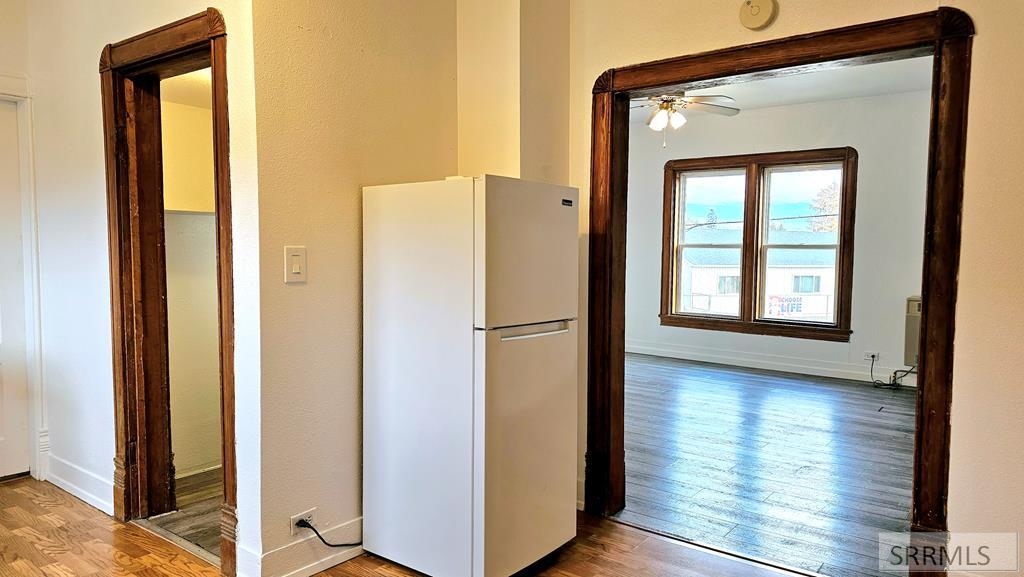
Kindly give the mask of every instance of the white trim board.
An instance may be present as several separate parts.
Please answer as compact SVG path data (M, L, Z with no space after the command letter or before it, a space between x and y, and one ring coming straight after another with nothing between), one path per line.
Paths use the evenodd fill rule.
M112 501L113 493L112 471L106 478L63 459L51 453L49 457L50 464L49 481L60 488L111 516L115 513Z
M363 548L359 545L348 548L329 548L320 542L310 530L309 535L264 553L259 563L263 575L286 577L308 577L362 554ZM320 531L328 542L341 543L360 541L362 534L362 516Z
M626 339L625 352L656 356L775 371L870 382L868 363L848 363L821 360L715 348L694 347L631 339ZM875 371L875 378L886 381L895 368L876 364ZM912 376L904 380L906 386L916 386L916 379Z

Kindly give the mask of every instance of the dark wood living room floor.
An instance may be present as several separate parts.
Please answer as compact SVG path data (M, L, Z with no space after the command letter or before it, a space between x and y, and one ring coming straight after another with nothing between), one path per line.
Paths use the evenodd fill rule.
M878 569L877 536L880 531L908 531L915 422L915 389L879 390L866 383L630 354L626 360L625 437L627 508L616 517L621 521L723 550L806 571L843 577L884 575Z

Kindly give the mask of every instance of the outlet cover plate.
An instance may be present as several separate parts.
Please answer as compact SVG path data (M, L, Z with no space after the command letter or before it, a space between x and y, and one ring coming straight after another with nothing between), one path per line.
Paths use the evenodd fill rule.
M880 360L880 354L876 351L865 351L863 356L864 360L870 360L874 359L876 362Z
M294 515L290 518L290 535L298 535L300 531L304 532L308 530L296 527L296 522L304 518L310 521L311 524L315 525L315 513L317 508L313 508L298 514Z

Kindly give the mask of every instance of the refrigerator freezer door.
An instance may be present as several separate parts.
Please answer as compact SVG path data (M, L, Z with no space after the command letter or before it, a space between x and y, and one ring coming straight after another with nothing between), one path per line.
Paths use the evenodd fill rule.
M477 512L483 514L475 526L483 529L483 535L477 534L474 556L474 575L478 577L506 577L536 561L573 538L576 532L577 414L577 321L561 321L552 323L476 332L477 345L475 418L478 434L483 430L483 447L476 447L477 475L474 492Z
M578 227L578 191L573 188L487 175L478 181L474 193L475 215L475 327L480 328L495 328L574 318L578 316L578 262L580 249Z

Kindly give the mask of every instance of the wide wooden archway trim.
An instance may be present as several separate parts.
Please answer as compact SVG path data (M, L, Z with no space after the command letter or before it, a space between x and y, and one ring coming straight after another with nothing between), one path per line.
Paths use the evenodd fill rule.
M114 509L117 519L130 520L173 509L173 464L170 457L166 308L164 269L159 79L211 67L217 235L222 429L222 460L224 483L221 530L221 562L223 575L234 575L236 554L236 462L234 444L234 338L231 211L225 22L219 10L211 9L102 48L99 65L104 125L111 282L115 423Z
M590 238L588 426L586 464L586 510L599 514L611 514L625 506L624 404L626 219L629 97L657 94L671 88L706 87L810 70L933 54L934 62L922 295L923 305L914 471L912 523L915 528L937 530L946 529L954 321L960 244L960 216L962 203L968 90L973 23L967 14L954 8L941 8L932 12L613 69L599 76L593 90Z

